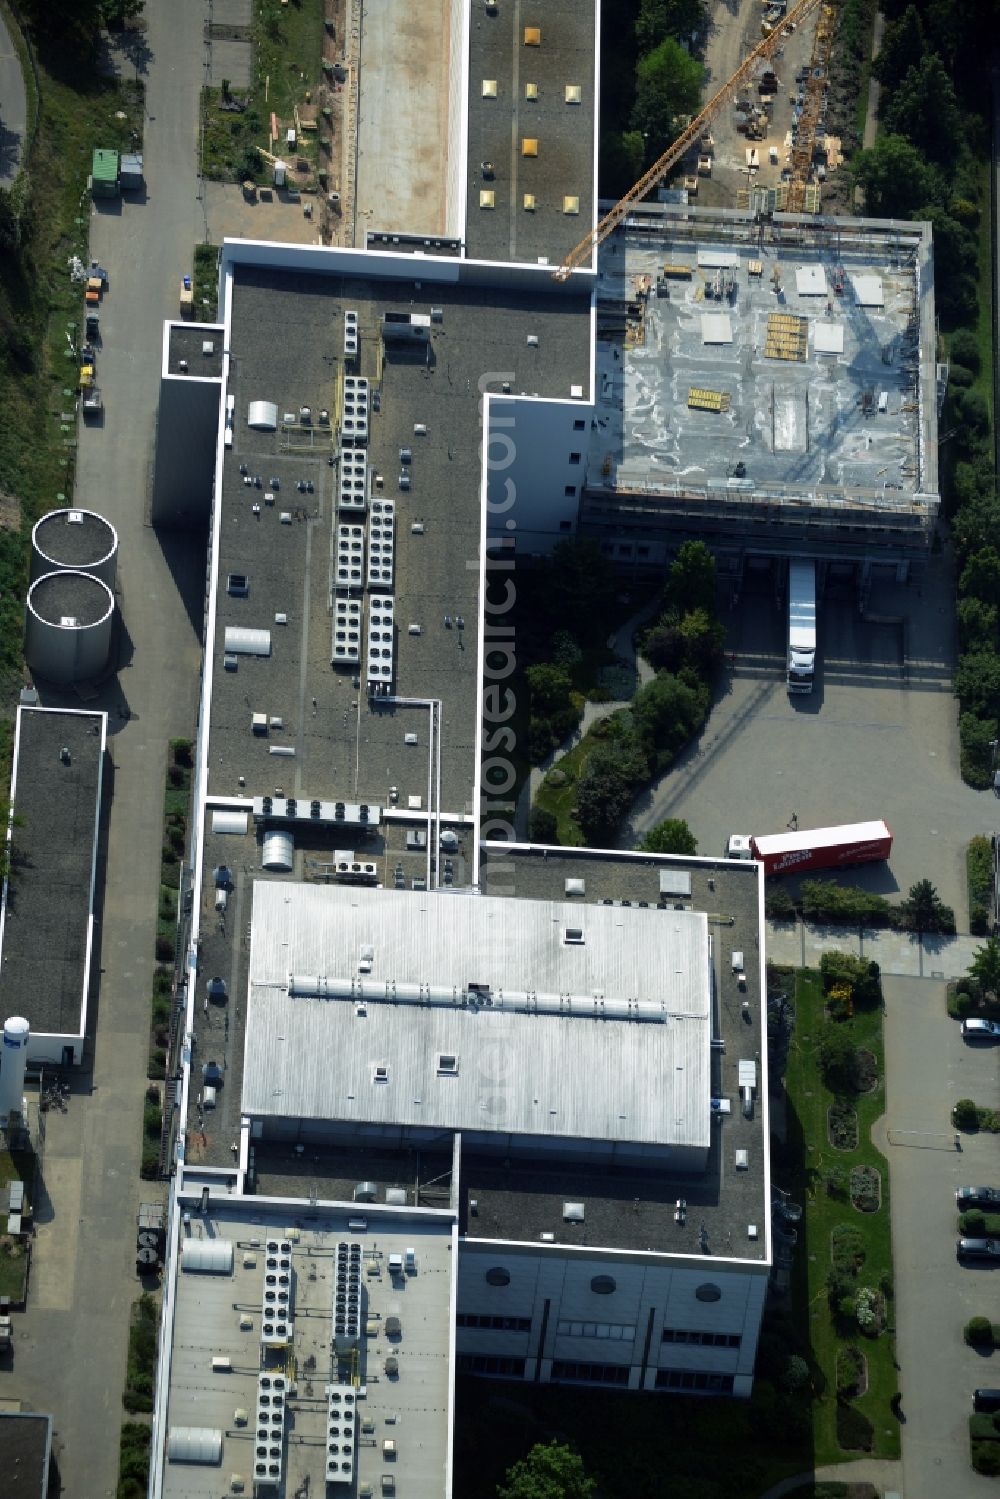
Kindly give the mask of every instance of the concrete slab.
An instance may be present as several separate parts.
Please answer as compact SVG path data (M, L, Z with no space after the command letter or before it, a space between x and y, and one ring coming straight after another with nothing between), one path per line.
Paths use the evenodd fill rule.
M249 42L214 37L205 50L208 63L206 82L210 87L220 87L223 79L228 79L234 88L248 88L251 82L252 64L252 49Z
M307 244L319 242L319 228L316 218L307 218L303 210L304 203L316 204L315 196L299 197L267 190L266 196L259 193L254 201L246 199L239 185L205 181L203 185L205 209L209 227L209 240L219 245L226 236Z

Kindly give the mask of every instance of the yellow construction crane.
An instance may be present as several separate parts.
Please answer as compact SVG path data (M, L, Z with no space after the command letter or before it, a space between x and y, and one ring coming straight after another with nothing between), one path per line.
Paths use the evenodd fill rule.
M822 0L798 0L780 25L752 50L740 66L654 164L569 253L553 274L561 282L591 258L593 253L623 220L634 205L643 199L652 188L659 184L741 85L751 77L758 63L771 57L780 46L783 34L789 27L801 24Z
M819 18L815 35L808 78L806 82L796 138L791 157L791 174L784 211L799 214L803 208L806 190L811 172L817 127L827 83L827 73L833 37L835 14L832 4L825 3Z

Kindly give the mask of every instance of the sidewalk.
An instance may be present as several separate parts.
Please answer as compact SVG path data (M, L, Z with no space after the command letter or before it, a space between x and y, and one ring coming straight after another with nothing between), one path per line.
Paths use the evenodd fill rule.
M844 926L812 926L802 922L766 922L766 950L769 961L799 967L816 967L823 952L835 948L878 962L883 974L919 977L941 981L959 977L966 973L975 952L983 945L985 938L961 934L953 936L926 935L890 930L872 930L860 935L856 929Z
M902 1470L899 1462L871 1459L864 1459L845 1463L818 1467L812 1471L793 1476L778 1483L766 1491L759 1499L780 1499L811 1483L827 1481L854 1482L867 1482L875 1485L881 1495L889 1491L902 1492L899 1488Z

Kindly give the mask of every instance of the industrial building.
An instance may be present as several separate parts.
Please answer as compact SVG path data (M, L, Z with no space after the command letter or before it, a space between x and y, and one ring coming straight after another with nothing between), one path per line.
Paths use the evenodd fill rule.
M28 1062L33 1067L63 1067L81 1063L86 1035L93 967L96 879L108 715L103 713L20 705L17 712L11 787L11 816L7 832L7 864L0 907L0 1008L5 1016L23 1016L30 1027Z
M786 1288L799 1211L770 1179L762 871L756 863L513 844L497 779L486 774L501 714L512 566L583 532L630 569L660 569L686 535L706 535L737 590L744 566L804 554L855 572L863 592L884 567L900 578L929 544L938 502L932 253L927 227L642 206L581 272L557 281L552 270L596 218L596 11L560 4L537 15L450 5L428 18L443 64L432 119L446 119L439 172L390 173L394 142L357 153L358 249L226 241L221 252L218 326L166 329L153 512L159 524L208 523L204 658L188 902L182 908L176 1033L169 1054L164 1160L174 1168L151 1495L216 1492L220 1467L264 1495L326 1480L365 1492L449 1494L455 1370L529 1381L748 1396L767 1288ZM360 129L368 142L401 59L386 38L382 72L361 69ZM271 1321L255 1290L270 1255L305 1315ZM339 1478L321 1453L337 1394L358 1412L337 1428ZM338 1332L334 1276L355 1284L353 1331ZM413 1376L430 1390L427 1416L408 1403Z

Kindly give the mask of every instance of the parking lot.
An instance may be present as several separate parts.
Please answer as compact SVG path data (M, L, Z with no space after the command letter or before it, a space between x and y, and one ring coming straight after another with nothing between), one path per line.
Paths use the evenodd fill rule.
M958 775L957 703L951 692L953 630L950 571L940 557L914 568L908 585L874 581L866 619L860 617L853 584L831 584L819 603L817 680L814 694L789 698L784 681L786 622L766 574L755 587L751 574L737 607L725 616L736 667L727 667L707 727L670 772L636 803L631 827L621 839L631 847L648 827L669 816L687 819L701 854L723 853L730 832L783 832L794 812L801 828L884 818L896 837L890 862L852 872L850 879L892 897L905 893L915 881L928 876L956 914L959 930L968 930L964 848L974 834L992 832L998 815L994 795L965 787Z
M974 1315L993 1316L999 1284L998 1270L985 1263L960 1265L956 1259L957 1217L953 1192L961 1185L1000 1185L995 1135L963 1133L961 1152L955 1148L949 1110L961 1096L995 1108L998 1102L997 1069L1000 1047L963 1042L959 1025L946 1016L943 984L913 978L893 977L885 980L887 1080L884 1148L891 1168L897 1350L905 1425L903 1447L904 1491L908 1499L940 1499L941 1495L974 1496L992 1491L993 1480L978 1476L969 1469L968 1424L973 1387L999 1383L991 1359L964 1345L963 1324Z

